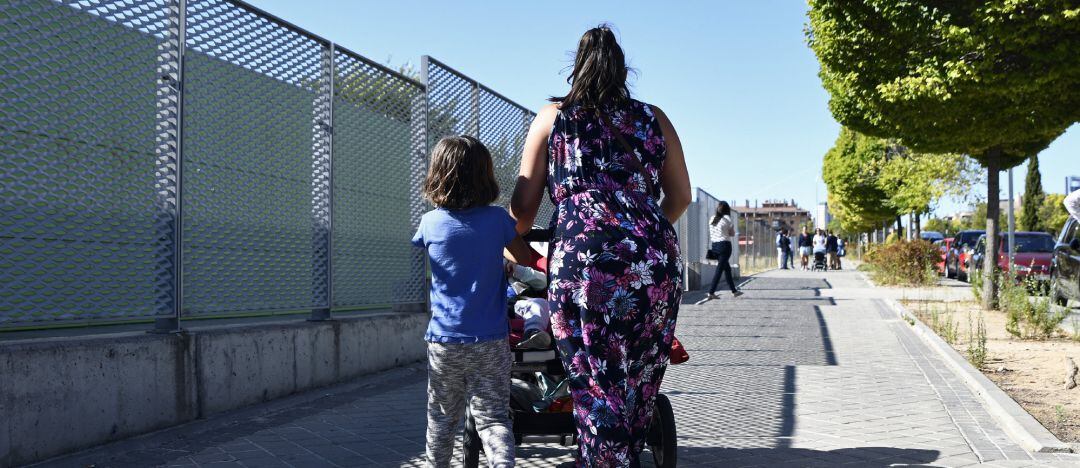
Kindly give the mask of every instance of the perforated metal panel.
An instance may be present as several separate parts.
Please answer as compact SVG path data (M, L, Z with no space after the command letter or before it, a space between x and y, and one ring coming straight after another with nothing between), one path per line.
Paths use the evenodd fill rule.
M463 74L430 57L424 57L424 66L426 71L429 117L430 146L443 137L456 134L466 134L479 138L492 154L496 177L502 190L496 205L508 206L517 178L526 135L535 114L522 106L502 96ZM535 223L539 227L547 227L555 208L545 196L539 208Z
M334 201L333 276L334 306L339 307L356 307L423 302L424 284L423 254L409 243L424 208L418 191L426 170L423 134L423 88L416 83L354 54L338 51L335 55L334 123Z
M157 318L157 329L174 330L182 317L303 311L415 304L425 300L427 274L422 253L408 242L427 206L420 196L430 145L441 135L463 133L479 136L492 150L505 205L512 190L532 113L476 82L437 63L426 63L423 72L436 89L429 94L421 84L240 2L226 0L8 0L0 13L0 155L0 328L67 322ZM537 222L545 225L552 207L546 202Z
M225 0L191 0L187 1L183 137L184 172L183 187L183 230L184 313L188 315L229 312L307 309L326 305L325 231L328 220L329 155L328 44Z
M167 2L156 0L93 1L6 0L0 8L0 121L0 326L37 325L51 322L142 318L155 316L156 280L163 275L156 252L159 246L155 225L155 97L159 87L157 60L169 27Z

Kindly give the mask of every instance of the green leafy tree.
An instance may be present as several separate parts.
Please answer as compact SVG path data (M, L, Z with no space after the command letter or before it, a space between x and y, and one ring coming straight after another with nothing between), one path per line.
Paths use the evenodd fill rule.
M1042 221L1044 229L1051 234L1059 234L1070 216L1064 206L1065 194L1052 193L1045 195L1042 205L1039 208L1039 216Z
M936 0L810 0L808 42L821 64L820 76L830 96L830 111L841 124L868 135L898 139L903 145L920 152L968 154L987 169L988 251L998 248L999 171L1018 165L1046 147L1080 117L1080 20L1080 9L1074 0L962 0L947 2ZM997 288L994 256L987 256L983 293L983 306L996 307Z
M1046 225L1040 215L1040 209L1044 202L1046 195L1042 188L1041 175L1039 169L1038 156L1032 156L1028 165L1028 171L1026 176L1024 197L1022 201L1022 207L1020 221L1021 228L1028 231L1042 231L1047 229Z
M961 196L970 190L979 180L977 164L967 157L957 154L940 154L912 152L902 146L892 145L887 160L879 175L879 186L889 195L889 203L899 213L910 213L917 216L932 210L940 199L947 195L954 196Z
M841 227L848 232L865 232L881 227L882 223L895 217L897 213L888 202L888 195L878 186L878 177L885 162L887 146L884 140L868 137L843 127L834 145L824 156L822 177L828 188L828 204L833 213L840 221Z
M923 225L923 229L927 231L933 231L940 232L946 235L950 234L952 230L949 225L946 221L940 218L929 218Z

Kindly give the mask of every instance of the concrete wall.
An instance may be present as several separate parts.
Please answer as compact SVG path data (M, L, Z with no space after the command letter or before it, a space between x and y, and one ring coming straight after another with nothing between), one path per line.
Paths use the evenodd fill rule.
M171 426L211 414L261 402L424 359L425 350L422 338L428 316L420 311L352 317L328 322L286 321L201 328L181 334L155 335L141 332L0 342L0 467L18 465Z

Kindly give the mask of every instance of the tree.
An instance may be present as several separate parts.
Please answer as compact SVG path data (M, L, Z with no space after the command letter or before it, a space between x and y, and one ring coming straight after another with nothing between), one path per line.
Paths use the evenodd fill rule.
M1065 194L1060 194L1052 193L1046 195L1042 205L1039 209L1039 216L1043 223L1044 230L1052 234L1058 234L1068 220L1070 216L1064 206Z
M888 203L888 195L878 186L878 176L885 161L887 145L882 139L871 138L843 127L834 145L825 155L822 170L822 177L828 188L828 200L829 206L835 217L840 219L841 227L848 232L866 232L880 227L883 222L896 216L897 212Z
M879 185L889 197L889 203L899 213L907 213L919 216L932 210L937 202L946 195L960 196L969 191L979 180L977 165L971 159L959 154L938 154L913 152L899 145L891 145L890 154L879 175Z
M923 227L926 231L933 231L940 232L945 235L948 235L951 231L949 224L944 220L940 218L931 218L926 221Z
M939 0L810 0L808 42L821 64L820 77L830 96L830 111L841 124L868 135L897 139L906 146L920 152L968 154L987 169L987 250L994 251L998 245L999 171L1015 166L1044 149L1080 117L1080 53L1080 10L1072 0L1001 0L944 2ZM983 301L985 307L997 307L996 260L991 254L986 261Z
M1029 162L1025 183L1024 197L1022 201L1022 206L1020 224L1023 230L1032 231L1042 231L1047 229L1039 213L1046 197L1045 193L1042 188L1041 175L1039 169L1038 156L1032 156Z

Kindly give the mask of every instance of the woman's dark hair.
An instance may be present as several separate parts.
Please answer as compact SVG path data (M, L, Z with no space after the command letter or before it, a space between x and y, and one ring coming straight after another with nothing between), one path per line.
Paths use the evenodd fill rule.
M599 109L605 107L623 108L629 103L630 95L626 82L629 70L626 64L624 53L608 24L602 24L585 32L579 42L572 71L567 80L571 87L570 91L564 96L551 97L550 101L560 103L563 108L578 105L587 108Z
M489 151L479 140L470 136L450 136L440 140L433 149L428 173L423 188L423 196L430 202L439 207L456 210L492 204L499 196L499 187L494 175L493 164Z
M714 225L718 223L724 216L729 216L731 211L730 206L726 201L719 201L714 215L712 219L710 224Z

